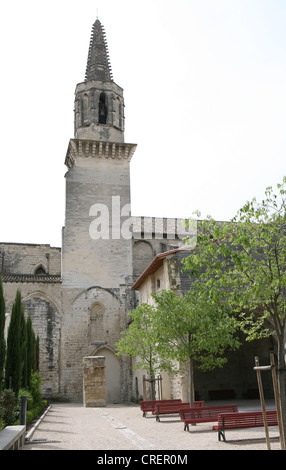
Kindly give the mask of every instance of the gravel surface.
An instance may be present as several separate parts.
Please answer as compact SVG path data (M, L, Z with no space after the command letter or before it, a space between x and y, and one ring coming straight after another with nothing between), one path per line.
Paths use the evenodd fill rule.
M103 408L84 408L82 404L53 404L35 430L29 441L21 450L110 450L117 451L132 450L153 452L164 451L169 455L173 451L180 451L183 456L185 451L198 450L267 450L264 428L257 428L234 430L227 430L226 435L227 442L219 442L217 432L212 430L213 423L205 423L190 427L190 432L183 431L183 423L179 421L177 416L165 416L159 423L150 413L144 419L138 405L109 405ZM278 427L270 427L271 450L280 450L279 434ZM260 409L258 401L254 401L237 403L239 411L255 410ZM273 409L271 402L267 409Z

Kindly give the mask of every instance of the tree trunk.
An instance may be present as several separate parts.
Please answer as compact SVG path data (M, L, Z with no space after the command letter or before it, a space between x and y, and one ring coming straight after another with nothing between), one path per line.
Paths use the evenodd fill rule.
M277 378L279 394L280 407L281 411L282 421L283 432L284 436L282 436L284 442L284 446L286 449L286 440L285 442L286 434L286 379L285 356L285 350L284 346L285 342L284 335L278 339L278 374Z
M194 381L194 380L193 361L191 357L189 359L189 369L190 379L189 396L190 406L193 407L194 405L195 396Z
M156 396L155 383L155 376L152 374L150 377L151 393L151 400L156 400Z

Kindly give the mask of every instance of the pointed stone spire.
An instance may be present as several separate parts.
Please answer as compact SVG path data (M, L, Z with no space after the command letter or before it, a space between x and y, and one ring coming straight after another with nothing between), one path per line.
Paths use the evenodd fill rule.
M105 81L113 81L112 71L109 59L109 56L105 32L103 27L97 18L93 25L89 49L88 57L85 80L86 82L94 80Z

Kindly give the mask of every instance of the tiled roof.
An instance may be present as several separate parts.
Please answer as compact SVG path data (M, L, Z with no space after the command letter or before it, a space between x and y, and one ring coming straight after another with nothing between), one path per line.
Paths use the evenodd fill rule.
M163 259L167 257L168 256L177 254L179 252L185 251L189 251L189 249L185 247L181 248L179 248L171 250L161 253L157 254L155 257L142 273L133 285L132 288L134 290L138 289L147 278L149 276L155 272L162 265L163 261Z
M2 277L2 282L5 283L60 283L61 281L61 276L59 275L55 275L45 274L41 275L27 274L3 274Z

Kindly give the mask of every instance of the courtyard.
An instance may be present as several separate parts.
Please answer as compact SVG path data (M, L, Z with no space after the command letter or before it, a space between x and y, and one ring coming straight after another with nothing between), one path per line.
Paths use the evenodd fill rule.
M219 442L217 432L212 430L213 423L199 424L191 427L189 432L184 431L183 424L177 416L166 416L159 422L150 414L143 418L139 405L131 404L126 405L118 404L113 404L100 408L85 408L79 403L53 404L27 443L21 450L82 450L113 451L110 455L114 457L114 452L131 451L141 451L127 455L137 456L164 451L165 455L171 455L173 450L175 454L186 455L193 450L256 450L260 451L267 450L264 428L256 428L233 430L227 431L226 436L227 442ZM260 410L260 400L241 400L235 402L238 406L239 411ZM277 427L269 427L271 450L280 450L279 432ZM267 409L274 409L274 401L267 401L266 405ZM221 404L217 401L210 404Z

